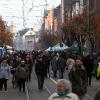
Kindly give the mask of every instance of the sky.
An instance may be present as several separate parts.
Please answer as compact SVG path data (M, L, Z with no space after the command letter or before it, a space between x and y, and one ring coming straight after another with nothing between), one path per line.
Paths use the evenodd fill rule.
M26 28L32 27L33 28L39 29L41 25L42 21L43 22L42 20L44 9L51 9L54 5L55 7L58 6L61 2L61 0L0 0L0 16L2 16L2 18L6 21L8 25L14 24L16 26L17 30L23 29L24 28L23 25L23 2L21 1L24 1L24 20L25 18L24 23ZM47 6L46 8L46 1L48 5Z

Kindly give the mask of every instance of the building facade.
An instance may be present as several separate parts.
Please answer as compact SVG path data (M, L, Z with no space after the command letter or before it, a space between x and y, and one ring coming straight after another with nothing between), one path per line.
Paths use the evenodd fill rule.
M23 36L23 40L24 50L29 51L31 51L35 49L35 44L34 46L35 42L35 33L33 31L30 31L26 32Z
M33 30L29 29L25 29L20 31L19 31L16 36L16 45L15 50L20 50L31 51L35 49L35 42L36 44L38 37L37 39L36 34Z

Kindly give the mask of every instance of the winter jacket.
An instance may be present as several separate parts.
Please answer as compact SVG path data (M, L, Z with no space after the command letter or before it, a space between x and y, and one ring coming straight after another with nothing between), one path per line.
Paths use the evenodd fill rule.
M37 63L35 65L35 71L36 75L37 75L45 77L47 73L47 71L46 66L44 61L37 61Z
M31 74L33 65L34 64L30 61L26 61L26 65L29 70L30 75Z
M49 100L79 100L77 95L73 93L69 93L65 96L64 97L60 97L57 93L53 93L48 99Z
M87 74L87 76L90 76L93 70L93 59L91 59L87 56L88 57L84 57L83 60L83 64L86 70Z
M98 59L94 60L94 63L93 72L97 71L98 65L100 61L100 60L96 60Z
M27 79L29 72L28 68L26 66L22 67L20 64L16 70L16 73L17 79Z
M50 61L50 65L52 69L52 71L57 71L58 69L58 67L56 57L52 58L52 60Z
M58 68L58 70L61 70L61 68L64 72L66 64L66 63L65 59L64 59L60 57L57 62Z
M1 64L0 67L0 80L2 78L9 79L11 72L11 65L10 67L7 63L6 65Z
M69 73L69 80L71 81L72 85L72 92L78 94L76 95L81 96L85 94L87 90L87 76L85 68L81 65L82 66L78 66L75 70L72 69Z

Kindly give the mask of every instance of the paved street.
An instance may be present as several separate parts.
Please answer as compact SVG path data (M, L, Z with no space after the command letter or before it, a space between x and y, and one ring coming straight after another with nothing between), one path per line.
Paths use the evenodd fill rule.
M66 80L70 80L73 86L72 91L77 93L80 98L84 99L80 96L85 94L84 100L93 100L97 97L96 92L100 91L100 0L0 0L0 100L48 100L49 96L56 92L60 97L62 99L66 97L71 98L67 95L69 86ZM60 78L64 78L63 83L58 86L57 82ZM18 85L13 89L12 82ZM30 76L30 75L32 75L30 83ZM45 80L40 79L46 77ZM95 75L97 79L99 80L95 80ZM92 78L92 85L91 82L91 76ZM92 86L86 86L90 84ZM2 91L2 88L6 89ZM74 95L70 95L74 98ZM96 74L92 77L91 75ZM53 96L57 99L58 97ZM63 71L65 71L63 76ZM10 74L11 76L9 80ZM43 83L44 81L44 87ZM38 75L38 80L37 78ZM39 85L38 83L39 80Z
M44 91L39 91L37 87L38 85L37 84L37 80L35 75L33 72L32 79L31 83L28 83L27 86L26 93L20 92L19 93L18 89L13 89L12 87L11 80L9 80L8 85L8 91L7 92L3 91L2 93L0 90L0 100L47 100L47 99L49 95L49 94L46 89L45 87L43 90Z
M94 79L93 78L92 85L91 87L88 87L88 89L87 93L85 97L85 100L95 100L93 99L95 94L99 89L100 91L100 81L97 81ZM46 84L50 90L51 92L51 93L57 89L51 87L54 86L55 87L57 85L52 84L54 85L48 85L52 83L47 83ZM56 78L55 80L57 80ZM51 82L53 83L55 82Z
M85 100L94 100L94 97L97 91L100 90L100 79L98 82L97 80L93 78L92 80L92 84L91 87L88 87L86 97L85 95ZM55 84L50 85L48 84L51 84L51 82L48 82L48 81L51 81L49 80L48 79L47 83L46 84L49 88L51 92L51 93L57 89L53 88L52 89L52 85L54 87L57 85L53 85L56 84L57 79L53 79L51 78L52 84L53 83ZM67 79L68 79L67 70L64 75L64 78ZM51 74L51 76L52 76L52 75Z
M7 92L3 91L1 92L0 90L0 100L27 100L26 97L26 93L21 92L23 93L21 93L17 90L19 89L13 89L12 87L11 80L9 80L8 84L8 88Z
M32 100L47 100L47 99L49 95L45 87L43 90L44 91L39 91L38 88L37 79L35 73L34 75L34 71L32 75L32 79L31 83L28 84L28 89L29 99Z
M33 70L32 79L31 83L28 83L27 86L26 93L21 92L21 93L17 90L19 89L12 89L11 81L9 81L8 86L8 91L6 92L2 91L4 92L0 92L0 100L48 100L48 96L54 92L56 91L56 83L57 79L47 78L46 77L43 91L40 92L37 87L37 79L35 73L34 75L34 71ZM93 98L95 94L99 89L100 91L100 81L96 81L94 78L92 81L92 86L90 87L88 87L88 91L86 95L85 100L93 100ZM63 75L66 76L66 75L67 74Z

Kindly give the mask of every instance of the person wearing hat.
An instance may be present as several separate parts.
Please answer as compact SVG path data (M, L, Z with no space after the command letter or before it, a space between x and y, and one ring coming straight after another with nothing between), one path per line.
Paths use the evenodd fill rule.
M59 81L58 79L57 86L57 92L53 93L48 99L49 100L79 100L77 95L71 92L71 82L68 80L64 79L60 79Z

